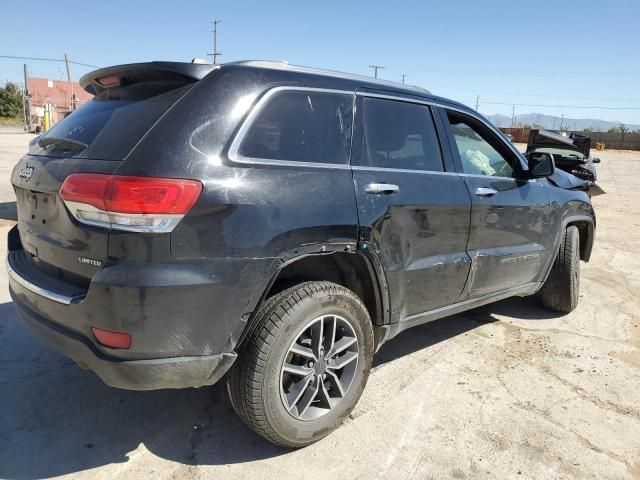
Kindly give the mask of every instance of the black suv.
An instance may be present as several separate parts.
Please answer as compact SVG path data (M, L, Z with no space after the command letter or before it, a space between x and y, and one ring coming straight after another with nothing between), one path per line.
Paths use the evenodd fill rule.
M567 313L578 304L579 262L590 258L596 218L586 192L559 184L550 154L535 152L525 158L497 129L473 110L415 87L280 63L251 61L218 65L158 62L110 67L87 74L80 84L96 98L34 140L12 173L19 223L10 231L7 263L12 297L21 316L34 330L83 367L91 369L110 386L138 390L210 386L227 373L228 394L237 413L254 430L276 444L299 448L326 436L349 414L363 391L376 349L407 328L511 296L539 295L544 306Z

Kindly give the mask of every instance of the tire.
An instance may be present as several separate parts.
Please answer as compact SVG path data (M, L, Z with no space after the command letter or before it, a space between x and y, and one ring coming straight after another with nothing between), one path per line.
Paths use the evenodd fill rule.
M255 318L255 327L239 349L239 356L227 379L227 389L232 406L243 422L256 432L276 445L292 448L300 448L316 442L336 429L350 413L362 394L370 371L374 349L374 337L369 315L361 300L351 291L332 282L304 282L273 296L263 303Z
M578 227L569 226L565 231L561 240L559 251L546 281L539 292L540 299L544 307L553 311L568 313L572 311L577 307L579 295L580 256L579 252L580 244Z

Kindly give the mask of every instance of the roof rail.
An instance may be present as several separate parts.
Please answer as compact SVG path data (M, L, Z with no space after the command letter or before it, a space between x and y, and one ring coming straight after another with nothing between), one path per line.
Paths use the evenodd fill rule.
M421 93L431 94L431 92L423 87L415 86L387 80L377 79L365 76L337 71L303 66L292 65L285 61L249 60L229 62L222 65L239 65L258 68L263 68L281 70L285 70L297 72L329 76L358 81L363 81L370 83L397 88L403 88L407 90L412 90Z

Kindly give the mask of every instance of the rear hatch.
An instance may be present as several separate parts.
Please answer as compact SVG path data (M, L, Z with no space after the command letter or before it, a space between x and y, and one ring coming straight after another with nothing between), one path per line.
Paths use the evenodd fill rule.
M17 200L19 240L23 248L11 252L15 266L47 275L55 282L63 281L80 289L88 287L91 278L107 259L110 228L81 224L73 217L58 193L63 182L71 173L114 173L136 145L161 117L201 78L214 67L205 65L159 62L152 62L100 69L82 78L81 85L96 97L32 142L28 154L23 157L13 171L12 178Z

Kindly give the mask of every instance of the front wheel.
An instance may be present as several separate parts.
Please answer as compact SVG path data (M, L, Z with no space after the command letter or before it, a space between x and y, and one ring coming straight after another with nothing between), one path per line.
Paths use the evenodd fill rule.
M267 299L256 315L256 327L243 345L227 382L228 393L235 411L248 426L271 442L286 447L303 447L319 440L338 427L349 414L359 399L366 383L372 361L374 343L371 322L367 311L361 300L350 290L329 282L305 282Z
M568 313L572 311L577 307L579 295L580 255L579 250L580 244L579 231L576 226L569 226L565 231L563 235L558 253L548 277L541 289L539 295L543 306L553 311Z

